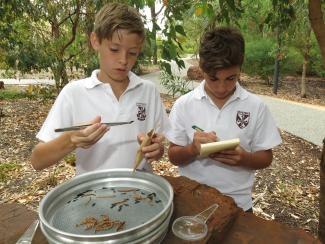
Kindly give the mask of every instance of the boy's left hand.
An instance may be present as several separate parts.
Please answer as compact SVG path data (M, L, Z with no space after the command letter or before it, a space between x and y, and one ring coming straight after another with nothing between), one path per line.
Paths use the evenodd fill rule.
M218 161L225 164L234 166L238 166L242 165L242 163L247 153L242 147L238 146L235 149L231 150L226 150L218 152L219 153L210 154L209 157L210 158L214 160Z
M160 159L164 152L164 149L163 142L165 138L164 137L162 134L157 134L156 132L153 137L150 145L143 147L142 150L143 154L147 161L148 162L150 163L156 160ZM143 133L142 133L138 135L138 139L140 145L146 135Z

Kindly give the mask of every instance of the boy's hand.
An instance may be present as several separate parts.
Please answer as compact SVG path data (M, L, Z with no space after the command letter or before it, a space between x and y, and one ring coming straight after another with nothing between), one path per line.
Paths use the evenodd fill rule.
M201 144L213 142L216 142L217 140L216 132L212 131L213 132L204 132L196 131L195 133L194 131L193 141L191 145L193 155L197 155L196 156L200 154Z
M150 145L142 147L142 151L148 163L149 162L150 163L156 160L160 159L164 152L164 149L163 142L165 138L164 137L162 134L154 134ZM140 145L141 143L145 137L145 134L143 133L139 133L138 137L138 141Z
M100 123L102 118L100 116L96 116L96 118L88 123L86 124L91 124L93 125L87 127L87 128L81 130L69 132L65 132L69 134L71 143L73 144L75 148L82 148L86 149L90 147L102 138L105 133L111 128L106 125Z
M242 165L243 160L246 158L247 158L247 153L242 147L238 146L235 149L231 150L226 150L222 151L212 154L209 155L209 158L220 162L229 165L238 166Z

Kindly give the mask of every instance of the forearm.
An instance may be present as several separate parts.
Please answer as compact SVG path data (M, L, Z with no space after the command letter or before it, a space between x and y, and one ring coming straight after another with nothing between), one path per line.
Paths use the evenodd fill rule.
M34 149L32 153L31 160L32 165L34 169L39 170L46 168L53 165L58 162L68 154L74 150L76 149L75 145L71 142L70 138L67 133L65 133L53 140L45 143L44 142L40 142Z
M169 160L175 165L184 165L189 163L195 160L198 154L198 152L194 149L192 144L190 144L186 146L179 146L171 143L171 144L168 151Z
M240 164L241 166L246 167L252 169L262 169L268 167L272 162L273 157L272 150L264 150L266 151L249 152L245 152L245 154Z

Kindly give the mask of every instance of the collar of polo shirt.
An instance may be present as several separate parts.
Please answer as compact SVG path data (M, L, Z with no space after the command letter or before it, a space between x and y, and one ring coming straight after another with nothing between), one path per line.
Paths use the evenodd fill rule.
M85 85L86 88L91 89L99 85L104 84L104 83L99 80L98 77L99 69L93 71L90 78L86 80ZM139 79L137 77L134 73L130 71L128 75L130 82L127 89L132 89L144 83Z
M236 84L236 89L234 93L229 99L228 101L231 101L237 99L237 98L243 100L247 98L248 96L248 95L247 91L242 88L238 82ZM204 91L205 80L199 85L199 89L197 89L193 92L195 92L194 97L199 100L205 98L209 97L208 96L205 90Z

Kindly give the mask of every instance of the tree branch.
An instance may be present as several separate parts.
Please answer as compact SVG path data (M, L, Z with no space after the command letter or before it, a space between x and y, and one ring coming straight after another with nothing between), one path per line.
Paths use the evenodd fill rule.
M80 14L80 12L81 6L79 1L77 1L76 14L75 20L74 21L71 17L72 27L72 35L70 39L63 47L60 52L60 55L62 55L62 57L65 50L65 49L71 45L75 39L78 25Z

